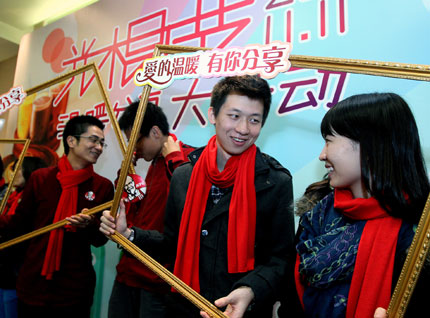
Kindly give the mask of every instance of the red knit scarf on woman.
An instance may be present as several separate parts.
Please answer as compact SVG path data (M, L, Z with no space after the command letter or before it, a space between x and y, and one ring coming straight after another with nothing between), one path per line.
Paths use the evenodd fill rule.
M6 213L9 215L11 215L15 214L15 211L17 207L23 192L24 191L19 191L19 193L16 189L15 191L11 193L9 197L7 202L7 206L8 208Z
M240 155L233 155L227 162L223 171L219 172L217 165L217 147L216 138L214 135L209 141L207 146L202 153L193 170L190 181L183 212L179 231L177 255L173 273L198 292L200 291L199 278L199 256L201 227L205 212L208 195L212 184L224 189L234 185L229 210L227 250L228 256L228 273L248 272L254 268L254 250L256 215L256 196L254 182L256 146L252 145Z
M75 170L74 171L66 156L65 155L59 160L58 165L59 171L56 176L61 185L62 191L54 217L53 224L75 214L76 213L78 198L78 185L92 177L94 173L92 164L83 169ZM60 267L62 250L62 246L64 234L64 227L51 231L48 244L41 275L46 277L46 279L52 279L54 271L58 271Z
M351 192L347 190L335 189L334 207L341 210L343 215L355 220L367 220L360 241L350 289L348 297L346 318L350 318L373 317L376 308L379 307L387 308L390 301L394 261L399 229L402 223L401 219L392 217L381 207L376 199L372 197L367 199L361 198L354 199Z

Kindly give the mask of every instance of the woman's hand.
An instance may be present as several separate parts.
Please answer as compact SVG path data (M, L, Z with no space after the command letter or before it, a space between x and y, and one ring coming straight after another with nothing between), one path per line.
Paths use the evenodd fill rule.
M375 310L374 317L375 318L388 318L387 310L381 307L379 307Z

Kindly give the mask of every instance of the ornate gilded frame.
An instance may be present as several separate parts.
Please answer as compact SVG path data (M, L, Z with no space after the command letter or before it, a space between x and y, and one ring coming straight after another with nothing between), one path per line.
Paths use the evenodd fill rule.
M99 90L106 107L109 116L110 122L113 128L121 150L124 155L127 149L112 107L109 99L98 68L95 63L91 63L72 71L71 71L51 80L29 89L26 92L27 96L31 95L74 77L89 71L93 72ZM11 246L63 226L67 224L67 220L63 220L49 225L0 244L0 250ZM110 208L113 201L110 201L86 211L85 214L91 215ZM134 166L129 163L129 171L134 172ZM116 191L120 193L122 191Z
M24 144L24 145L17 162L16 163L15 168L12 174L12 176L10 180L5 194L0 204L0 215L7 214L7 211L4 211L7 202L10 194L13 187L13 182L14 182L17 171L21 168L22 163L28 148L30 144L30 139L0 139L0 144L3 143L17 143Z
M428 255L428 249L430 241L430 194L426 202L422 215L418 224L417 229L408 253L399 278L392 296L388 310L389 317L402 318L406 312L407 308L420 274L421 270Z
M430 66L426 65L384 62L294 55L290 55L291 66L302 68L326 70L369 75L425 81L430 81ZM131 167L132 156L145 112L151 88L147 85L143 87L142 95L127 147L124 142L100 77L97 67L92 63L80 69L71 72L61 77L31 89L26 93L29 95L71 77L92 69L96 75L98 85L102 89L104 98L115 133L119 141L122 152L125 156L121 166L121 173L118 180L117 187L121 191L115 191L114 200L85 212L91 214L110 208L112 215L116 215L128 172ZM388 309L390 317L403 317L417 280L427 253L430 236L430 196L425 207L410 249ZM200 309L205 311L212 317L227 318L222 312L180 280L123 236L116 232L111 238L143 263ZM153 58L165 54L171 54L209 50L209 48L163 45L156 45L153 54ZM0 250L24 240L65 225L64 220L28 234L25 238L20 238L0 244Z
M328 70L369 75L424 81L430 81L430 65L411 64L360 60L331 58L291 55L290 57L291 65L295 67L314 69ZM430 195L428 197L413 240L408 253L389 305L388 312L389 317L402 318L406 312L408 304L410 300L428 252L428 248L430 241Z
M84 73L90 71L94 73L96 82L101 94L107 110L111 124L114 130L122 152L125 154L126 150L126 145L124 141L117 121L105 87L101 79L101 76L98 68L94 63L90 63L75 70L71 71L51 80L27 90L27 96L29 96L57 84Z
M426 65L347 59L318 57L312 56L290 55L289 59L292 67L326 70L351 73L425 81L430 81L430 66ZM390 317L403 317L427 253L430 236L430 219L429 215L430 201L430 196L426 204L413 241L393 295L388 310ZM112 239L137 258L164 280L176 289L185 297L202 310L206 311L211 317L226 317L223 313L205 299L195 292L136 246L118 233L114 233ZM133 152L146 108L151 88L147 84L143 88L142 96L132 130L128 147L122 166L126 167L130 165ZM165 54L185 53L206 50L210 48L163 45L158 44L154 49L153 58ZM122 195L117 191L112 204L111 214L115 216ZM123 169L118 181L118 188L123 188L127 175Z

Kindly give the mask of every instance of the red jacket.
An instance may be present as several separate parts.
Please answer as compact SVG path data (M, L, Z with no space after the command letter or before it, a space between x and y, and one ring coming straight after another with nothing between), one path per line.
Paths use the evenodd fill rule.
M95 274L92 264L92 259L90 246L102 246L108 239L98 230L99 224L95 222L84 229L79 228L74 232L66 231L64 235L60 270L55 272L52 280L47 280L41 274L50 232L38 236L20 244L29 244L17 280L17 292L19 300L30 305L42 305L63 306L92 304L93 295L95 286ZM59 171L57 167L41 168L32 173L25 187L19 204L14 215L0 216L0 234L5 235L9 238L27 233L52 223L62 190L56 176ZM78 192L77 213L84 208L92 208L112 199L114 191L112 183L107 179L98 175L93 176L78 186ZM91 190L94 194L94 200L87 199L85 195Z
M153 160L148 170L145 180L147 188L144 199L131 206L127 216L128 225L137 227L147 230L156 230L163 233L165 209L170 183L170 179L175 169L183 163L188 161L187 155L195 149L180 142L182 152L175 152L171 153L165 158L160 156ZM122 283L132 287L136 287L155 292L167 292L169 289L168 285L138 260L134 257L124 252L117 266L117 280ZM168 264L163 265L168 266Z

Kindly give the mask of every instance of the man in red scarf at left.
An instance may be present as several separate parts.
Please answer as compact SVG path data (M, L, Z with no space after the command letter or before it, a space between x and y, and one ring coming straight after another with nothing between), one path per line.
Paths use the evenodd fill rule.
M39 169L32 174L25 187L19 204L13 216L0 216L0 235L7 239L20 235L62 220L67 219L70 223L64 227L36 237L28 241L28 247L17 278L18 317L90 317L90 309L92 304L96 278L92 263L90 245L97 247L106 243L106 239L98 230L98 221L94 217L76 213L99 205L112 199L114 192L112 183L107 179L95 173L93 167L106 146L103 132L104 124L93 116L78 116L73 118L66 124L63 134L64 155L59 161L57 166Z

